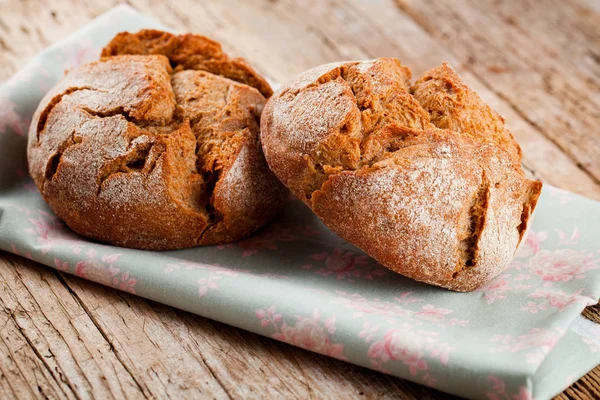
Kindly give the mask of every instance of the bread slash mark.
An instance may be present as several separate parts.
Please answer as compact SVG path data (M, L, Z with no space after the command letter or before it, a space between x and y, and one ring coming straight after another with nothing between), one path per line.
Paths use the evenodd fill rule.
M527 201L523 203L522 208L520 223L517 228L519 235L519 242L517 246L520 244L525 234L527 229L528 223L532 215L537 203L539 197L541 192L542 182L533 182L529 187L527 191L528 196Z
M465 269L476 267L478 259L479 247L479 239L485 225L486 211L488 207L489 197L489 187L490 183L484 171L482 171L482 181L475 196L473 196L469 211L469 217L468 236L460 241L461 261L460 268L452 274L454 279L459 272Z

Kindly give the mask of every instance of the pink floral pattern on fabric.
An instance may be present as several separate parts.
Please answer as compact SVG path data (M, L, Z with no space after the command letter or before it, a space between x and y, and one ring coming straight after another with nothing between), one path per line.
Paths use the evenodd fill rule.
M486 393L487 398L490 400L533 400L533 396L531 392L527 387L521 386L516 394L512 394L508 393L505 382L501 379L495 376L488 376L487 379L491 385L491 391Z
M26 217L29 227L23 231L32 236L39 247L39 250L42 255L46 255L51 250L58 246L65 245L74 250L89 243L81 239L64 225L55 215L43 210L34 210L18 205L10 205L8 206L20 212Z
M370 300L357 293L351 294L337 290L336 295L330 302L354 310L352 318L360 318L366 315L376 315L383 318L388 323L393 324L400 320L410 321L417 324L425 322L438 326L456 326L463 327L468 325L469 321L462 319L448 317L453 311L449 309L441 308L431 304L421 304L424 300L412 297L412 292L405 292L394 298L394 302L381 300L376 298ZM416 306L410 305L414 303L421 303Z
M96 250L91 249L86 252L87 259L77 263L75 267L75 274L80 277L99 283L117 288L136 295L135 287L137 283L137 279L131 277L129 272L124 272L113 264L121 257L121 254L108 254L98 258Z
M243 249L242 258L249 257L265 250L269 250L273 251L278 250L278 242L293 242L305 238L311 237L319 234L319 231L309 225L301 226L291 229L278 224L274 224L259 234L250 237L236 242L217 246L219 250L240 248Z
M429 365L426 356L433 358L437 358L441 364L447 365L450 355L455 349L453 346L439 340L440 332L421 330L411 324L403 323L386 331L382 339L374 342L370 346L367 355L371 361L372 367L386 373L385 364L391 361L400 361L409 368L410 375L419 378L428 386L435 387L436 380L431 373Z
M583 279L586 272L592 270L600 268L600 261L595 254L584 251L580 252L570 249L560 249L552 251L546 250L541 250L530 259L528 264L531 271L540 277L545 281L559 282L560 281L566 282L575 279Z
M39 252L44 255L58 247L66 246L73 254L79 254L83 248L91 244L71 231L53 214L40 209L32 209L19 205L12 205L6 206L17 210L25 216L29 227L25 228L24 232L33 237L39 248Z
M521 310L534 313L556 307L560 312L570 305L587 306L591 300L580 291L571 295L560 291L544 290L540 289L540 279L541 286L548 289L557 283L584 279L587 272L600 268L600 255L589 251L578 251L569 247L576 245L581 235L580 230L575 226L569 234L559 229L554 230L560 247L552 250L542 248L544 242L548 240L549 236L547 231L530 231L522 244L509 268L493 280L475 291L485 293L483 297L487 304L492 304L499 300L506 300L508 296L515 292L528 292L527 297L531 299L544 299L539 301L531 301L521 307Z
M534 328L522 335L498 334L491 337L490 342L495 344L490 347L490 351L494 353L506 353L504 352L517 353L526 352L525 359L528 364L539 366L544 359L556 345L565 332L560 329L550 330L538 328Z
M508 282L511 275L506 273L503 273L493 280L482 286L475 291L479 292L483 292L484 294L483 298L487 304L492 304L498 300L502 300L507 298L507 294L511 289Z
M266 309L259 309L255 311L256 316L260 319L262 328L270 326L275 329L275 333L270 336L275 339L315 352L342 360L347 360L343 353L345 345L337 343L333 343L331 337L335 332L335 317L331 317L324 321L321 321L321 314L317 308L310 317L296 316L294 324L289 324L285 322L282 315L276 313L276 307L272 306Z
M176 270L183 268L187 270L192 270L197 269L210 271L208 277L203 277L197 280L198 288L198 296L203 297L207 295L210 290L215 290L219 289L219 281L225 276L235 278L241 273L247 273L247 270L225 268L218 265L212 265L188 262L183 262L176 264L168 264L165 273L168 274Z
M563 206L567 205L569 203L573 200L573 196L571 193L555 187L550 186L546 186L544 190L546 190L550 193L550 197L555 198L557 198L560 205Z
M311 258L316 261L324 261L324 265L316 270L315 273L323 276L333 276L338 280L345 280L352 283L358 278L373 280L374 278L387 275L388 271L378 264L368 256L339 248L335 248L331 253L327 252L323 252L312 254ZM306 264L301 267L304 269L312 269L316 267L312 264Z
M582 307L590 306L595 304L595 302L592 298L581 295L582 290L579 290L571 294L569 294L560 290L552 290L538 289L528 295L529 298L536 299L536 301L532 301L521 307L521 310L530 312L531 313L536 313L539 311L544 311L552 307L556 308L559 312L563 311L569 307L574 305Z
M380 329L380 325L372 325L372 324L368 322L364 322L363 327L363 329L359 332L358 336L364 339L366 343L370 343L379 330Z
M56 269L60 271L67 272L71 271L70 270L69 263L60 259L57 257L55 257L54 260L54 264Z
M559 229L554 229L554 230L557 234L559 238L559 245L566 246L576 245L580 237L580 232L578 228L574 226L572 233L569 235L565 232Z
M182 262L167 264L164 270L164 274L169 274L181 270L185 270L189 271L196 270L208 270L214 272L218 272L224 275L235 277L242 273L247 273L250 271L246 269L232 268L227 268L214 264L208 264L193 262L182 261Z
M543 243L548 239L548 233L545 231L534 232L531 228L527 233L527 234L523 242L515 255L516 258L527 258L539 252Z
M35 218L30 218L29 221L33 227L25 229L26 232L36 237L37 241L40 245L41 254L45 254L57 244L64 242L65 238L64 232L59 228L62 223L58 218L45 213L45 215Z
M14 254L21 256L30 260L33 260L31 252L27 251L22 253L22 252L18 250L16 245L15 243L11 243L11 252Z
M600 352L600 345L597 344L593 339L586 337L582 337L581 340L589 346L589 350L591 353L595 353Z
M178 263L167 264L164 270L164 274L170 274L174 272L183 270L188 271L198 270L203 271L208 271L208 275L197 280L199 297L205 297L210 291L219 289L219 282L225 277L232 278L236 278L241 275L252 276L256 276L273 279L287 279L287 276L271 273L255 273L248 269L244 269L224 267L216 264L208 264L182 261Z

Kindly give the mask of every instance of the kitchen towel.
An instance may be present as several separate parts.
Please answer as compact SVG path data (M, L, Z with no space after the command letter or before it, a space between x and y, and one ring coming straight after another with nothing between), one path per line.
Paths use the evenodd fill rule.
M41 53L0 88L0 249L18 254L65 272L295 345L312 351L377 370L468 398L513 399L546 399L558 393L600 363L600 327L580 316L584 307L598 303L600 295L600 204L546 185L541 196L532 226L511 267L491 282L473 293L457 293L411 281L384 268L330 231L298 200L291 200L278 218L251 237L232 244L163 252L139 251L95 243L73 233L51 213L27 173L26 140L30 119L44 93L62 76L64 70L98 58L101 47L120 31L164 27L144 17L128 6L120 6L101 16L79 32Z

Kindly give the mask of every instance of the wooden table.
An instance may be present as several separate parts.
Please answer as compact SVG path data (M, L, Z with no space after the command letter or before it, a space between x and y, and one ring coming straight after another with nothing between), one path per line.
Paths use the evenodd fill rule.
M395 56L411 67L415 75L447 59L488 103L506 117L507 124L523 147L525 168L533 175L551 184L600 200L600 0L457 1L381 0L346 2L333 0L301 2L291 0L197 1L131 0L130 4L161 22L179 30L201 33L220 41L229 52L244 57L274 81L283 81L310 67L337 60ZM27 397L71 398L141 398L145 397L276 398L375 398L434 399L451 397L409 382L315 354L159 304L94 284L0 251L0 398ZM5 80L38 51L72 33L119 1L8 0L0 3L0 81ZM565 391L558 399L587 399L600 394L600 366ZM589 308L585 315L600 322L600 307Z

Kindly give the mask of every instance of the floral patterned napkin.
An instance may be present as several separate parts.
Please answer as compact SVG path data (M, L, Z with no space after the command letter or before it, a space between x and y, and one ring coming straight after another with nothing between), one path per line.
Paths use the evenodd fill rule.
M40 54L0 88L0 249L19 254L55 268L85 278L326 355L418 382L447 392L472 398L509 399L546 399L559 392L600 363L600 327L580 316L584 307L598 303L600 291L600 204L548 186L544 189L531 230L510 268L490 283L473 293L461 294L417 283L386 270L353 246L334 235L300 202L292 199L278 219L252 237L233 244L166 252L138 251L94 243L72 233L48 209L26 172L26 137L31 115L45 92L61 77L63 70L97 58L101 47L120 31L160 26L123 5L106 13L74 35Z

